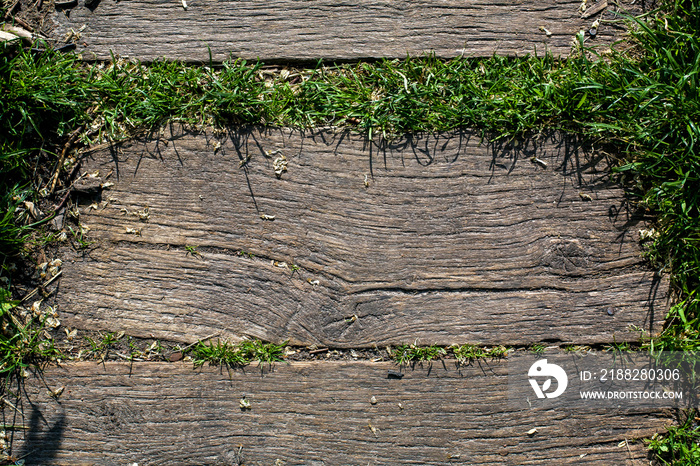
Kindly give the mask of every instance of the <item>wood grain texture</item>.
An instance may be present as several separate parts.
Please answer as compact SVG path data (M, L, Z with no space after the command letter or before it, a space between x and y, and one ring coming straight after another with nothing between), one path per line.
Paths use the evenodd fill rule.
M581 29L588 30L594 18L583 19L579 12L580 0L506 1L470 0L350 0L340 2L336 0L190 0L186 11L179 0L133 0L127 1L101 0L88 9L81 0L76 8L58 11L53 19L59 25L54 33L57 37L86 25L81 35L79 50L86 59L110 59L110 50L118 55L148 61L165 57L192 62L208 62L211 54L213 60L219 62L231 57L270 62L316 62L320 59L339 61L382 58L403 58L431 52L442 58L462 56L521 55L548 50L557 55L568 55L574 35ZM603 24L588 45L609 45L622 38L622 30L617 25ZM616 17L609 7L602 15L609 19ZM622 8L635 8L631 1L621 1ZM550 30L550 38L539 28Z
M507 367L504 361L483 361L457 370L452 362L406 370L403 379L387 379L387 370L397 368L389 363L320 361L279 364L265 375L255 368L227 373L226 369L207 367L195 371L186 363L138 363L134 364L81 362L48 368L41 377L33 376L24 383L23 400L13 400L24 410L26 432L14 432L13 455L31 453L26 464L63 465L104 464L175 465L187 464L318 465L416 464L513 465L569 464L614 465L647 464L645 447L640 442L619 446L619 442L652 435L671 421L661 409L638 412L613 409L586 411L537 407L513 411L506 399ZM19 415L5 406L6 421L20 422ZM57 401L46 392L62 386L66 389ZM251 405L249 412L240 410L239 401L244 394ZM536 427L534 436L526 433Z
M241 129L215 140L212 134L174 134L168 141L131 143L123 147L92 152L82 171L101 174L93 183L115 183L96 197L80 196L80 218L99 247L81 254L63 250L64 269L58 301L65 325L188 342L216 332L233 339L251 336L266 340L345 347L363 347L419 341L424 344L483 343L527 344L540 341L589 344L638 339L630 324L655 332L665 314L668 283L658 281L643 262L637 240L641 219L626 211L622 190L608 179L604 158L561 135L504 146L482 143L469 132L416 136L388 143L366 143L361 137L325 130L305 134L281 129ZM288 171L278 180L272 167L276 149L288 159ZM146 222L133 215L147 206L150 216ZM534 156L548 164L546 169L530 160ZM197 246L198 255L189 254L185 246ZM274 216L275 221L263 220L260 214Z

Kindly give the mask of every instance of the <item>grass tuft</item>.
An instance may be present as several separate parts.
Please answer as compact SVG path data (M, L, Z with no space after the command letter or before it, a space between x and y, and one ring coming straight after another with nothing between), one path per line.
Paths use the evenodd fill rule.
M449 347L443 347L435 345L427 346L420 346L416 344L399 345L391 352L391 356L394 361L400 365L412 364L418 362L429 362L442 359L451 355L461 364L465 364L473 360L489 358L501 358L507 356L508 348L500 345L488 348L470 344L458 345L453 345Z
M696 412L692 409L688 414L687 419L678 426L668 427L666 434L655 434L651 439L647 441L649 449L655 454L655 458L661 465L686 466L695 466L700 464L700 428L695 420Z
M392 359L400 365L405 365L417 362L429 362L438 359L440 359L447 354L446 349L435 345L431 346L419 346L415 344L409 345L400 345L396 347L392 353Z
M273 343L265 343L259 340L244 340L239 343L233 343L217 340L216 343L210 341L208 345L200 341L189 352L193 360L195 366L199 367L206 363L217 365L224 365L230 367L243 367L248 365L253 362L257 362L261 365L284 361L284 352L287 342L277 345Z
M31 314L22 319L17 317L13 313L13 308L20 303L10 299L10 291L4 288L0 288L0 375L5 377L5 383L13 376L20 374L24 375L24 371L31 365L58 357L62 354L54 346L53 339L45 337L45 318L35 317Z
M451 352L461 365L474 360L489 358L502 358L507 356L508 350L505 346L500 345L489 348L481 347L474 345L466 344L461 346L455 345L450 348Z
M84 337L90 347L88 351L88 355L95 356L106 357L106 352L110 350L113 346L123 338L124 334L122 333L117 334L113 333L107 333L103 335L100 334L101 339L94 339L88 336Z

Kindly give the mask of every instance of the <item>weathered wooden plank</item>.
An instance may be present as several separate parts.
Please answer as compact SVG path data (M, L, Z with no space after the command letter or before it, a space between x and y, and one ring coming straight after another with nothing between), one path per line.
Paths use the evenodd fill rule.
M450 362L407 371L403 379L387 379L387 369L397 369L390 363L320 361L280 364L264 375L254 368L229 372L216 367L193 370L189 364L141 363L134 364L81 362L48 368L41 378L33 377L24 382L24 400L15 400L24 410L26 432L14 432L13 453L18 456L31 452L27 464L171 464L322 465L413 464L420 465L457 464L484 465L567 464L639 464L647 455L641 442L619 445L621 441L650 436L671 421L661 409L641 411L613 409L587 410L535 407L523 410L511 409L507 400L506 364L502 361L486 361L458 369ZM51 398L46 389L66 388L58 401ZM239 401L244 394L252 409L241 411ZM4 405L7 420L19 416Z
M54 18L58 26L55 32L57 37L86 25L79 42L84 58L110 59L110 50L119 55L148 61L163 58L207 63L211 57L218 62L233 56L247 59L280 62L300 61L400 58L432 52L445 59L460 56L521 55L548 50L557 55L568 55L574 35L581 29L588 30L593 19L582 19L579 10L580 0L505 1L471 0L356 0L340 2L336 0L222 0L210 2L189 1L187 10L176 0L136 0L125 2L104 0L87 7L82 4L74 8L58 11ZM591 44L609 44L621 38L621 30L607 24L601 26ZM633 1L620 1L622 8L634 8ZM552 32L549 37L540 27Z
M96 198L81 198L81 220L100 247L84 255L63 251L64 270L59 297L60 311L66 325L188 341L216 332L233 339L247 335L273 341L352 347L414 342L449 344L466 342L524 344L545 340L566 343L600 343L638 338L630 324L654 331L665 314L666 284L660 286L642 261L637 240L640 219L625 211L622 190L608 179L604 159L561 135L511 146L482 145L468 132L413 137L378 146L346 133L319 131L304 135L290 130L240 130L216 141L211 134L174 136L169 143L133 143L119 149L94 152L83 171L97 170L115 184ZM272 161L282 153L288 159L288 171L277 180ZM196 246L200 255L190 255L185 246ZM138 218L148 206L148 221ZM263 220L261 214L275 216L275 221ZM547 168L529 159L535 155ZM239 161L250 159L242 169Z

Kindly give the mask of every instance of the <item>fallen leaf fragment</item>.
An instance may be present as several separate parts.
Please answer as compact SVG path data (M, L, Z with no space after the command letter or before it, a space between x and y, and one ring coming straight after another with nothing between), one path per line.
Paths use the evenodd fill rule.
M58 399L64 391L65 390L65 386L62 386L54 390L50 390L49 393L52 398Z
M530 159L532 163L540 166L546 169L548 166L548 164L542 160L537 157L533 157Z
M285 156L282 154L273 161L273 168L276 175L278 179L281 178L282 174L287 171L288 162Z
M72 341L77 335L77 329L70 331L66 328L64 330L66 334L68 341Z
M24 201L25 208L26 208L29 213L32 217L32 218L36 219L42 216L42 212L37 208L33 202L28 201Z
M250 161L252 156L251 155L247 155L246 157L239 162L239 168L242 168L247 165L249 161Z

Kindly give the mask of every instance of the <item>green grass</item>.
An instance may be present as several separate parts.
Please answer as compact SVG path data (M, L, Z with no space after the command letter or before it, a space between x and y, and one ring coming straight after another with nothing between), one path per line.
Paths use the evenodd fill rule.
M447 60L425 57L337 66L320 65L314 69L273 71L263 65L234 61L216 69L163 61L145 65L116 59L106 64L84 65L73 56L48 53L37 57L13 45L0 46L0 184L0 265L10 291L15 275L5 266L27 254L27 239L36 231L23 208L25 200L36 202L57 164L56 156L70 131L84 125L80 140L85 144L126 138L137 133L156 131L171 120L195 127L251 124L302 127L325 125L346 126L371 138L418 131L441 131L464 127L478 128L485 136L506 138L535 135L543 131L562 130L579 134L599 144L618 156L616 172L634 204L655 217L654 230L642 240L651 265L671 278L674 300L663 334L645 345L652 350L688 350L700 348L700 155L700 95L700 0L664 0L661 8L634 23L630 37L633 47L599 56L591 49L562 61L549 56L470 58ZM28 327L17 324L0 337L0 356L8 369L24 367L37 352L31 332L41 327L36 322ZM232 365L259 357L233 344L199 345L193 356ZM696 430L694 421L654 440L653 449L661 454L663 441L673 453L679 444L689 445L688 458L697 453ZM428 361L444 356L445 348L421 348L402 346L397 361ZM5 322L12 311L8 292L0 295ZM86 247L90 242L76 233L76 244ZM459 354L470 355L477 350L466 348Z
M217 340L217 343L211 342L207 344L200 341L187 352L191 357L195 366L200 366L206 363L231 367L243 367L253 362L257 362L261 365L284 361L284 349L286 346L286 342L279 345L272 343L265 343L259 340L244 340L238 343L231 343L224 341Z
M200 254L197 250L197 246L185 245L186 255L190 255L193 257L200 256Z
M466 344L460 346L456 345L449 347L454 357L462 364L466 363L473 360L489 358L502 358L507 356L508 350L507 348L501 345L488 348L475 345Z
M655 453L655 458L663 465L686 466L695 466L700 464L700 433L700 428L695 419L697 413L694 409L687 414L687 419L678 426L669 427L665 435L654 435L648 442L649 449Z
M547 345L539 343L535 343L537 344L532 344L529 348L530 351L534 354L540 356L544 354L546 350L547 346Z
M391 353L392 358L398 365L405 365L423 362L431 362L435 360L440 360L450 356L455 358L462 365L474 360L490 358L501 358L507 356L508 348L503 346L485 347L470 344L458 345L453 345L449 347L443 347L436 345L423 346L416 344L404 344L396 347Z
M100 334L100 339L94 339L88 336L84 337L89 345L88 356L98 356L105 357L107 351L123 338L123 332L119 334L112 333Z
M447 350L439 346L420 346L416 344L412 344L408 345L398 345L393 351L391 355L393 360L400 365L406 365L417 362L430 362L434 360L441 359L447 354Z
M9 298L10 292L0 287L0 376L4 384L12 377L19 374L24 376L24 371L31 365L53 358L59 357L61 353L54 346L53 339L45 337L45 318L30 315L26 317L17 317L12 314L12 307L19 303Z

